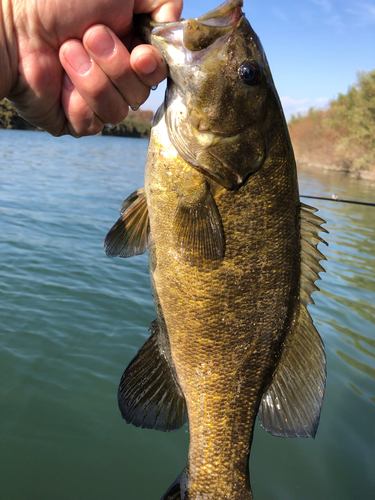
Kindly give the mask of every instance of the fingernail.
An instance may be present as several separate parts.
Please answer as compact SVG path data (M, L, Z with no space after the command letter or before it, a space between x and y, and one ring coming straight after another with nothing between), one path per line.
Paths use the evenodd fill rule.
M138 71L143 74L145 75L149 75L154 72L157 68L157 62L155 58L152 54L144 54L139 57L135 63Z
M108 30L102 28L92 31L85 42L88 47L93 54L98 57L103 58L109 58L115 50L115 42Z
M74 72L80 75L86 74L91 68L92 64L92 60L80 42L71 41L65 49L65 57L72 68Z

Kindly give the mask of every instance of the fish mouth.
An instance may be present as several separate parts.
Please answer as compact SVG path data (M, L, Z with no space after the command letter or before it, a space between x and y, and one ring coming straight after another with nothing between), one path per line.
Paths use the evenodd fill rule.
M210 67L210 62L215 60L220 61L226 52L229 40L233 34L246 20L242 11L243 0L226 0L223 4L207 13L194 19L182 19L177 22L157 23L147 18L142 18L140 31L143 38L159 50L169 68L169 78L163 108L169 139L181 157L190 164L201 170L208 170L200 163L210 157L216 165L222 161L218 158L213 159L212 151L225 146L233 147L240 142L243 127L224 123L216 119L215 104L209 101L201 108L199 96L206 73L211 69L202 70L205 66Z
M147 18L143 18L141 32L143 37L160 51L169 68L169 75L174 83L180 90L182 94L192 92L185 84L190 81L188 68L200 67L203 61L214 58L216 53L220 52L225 44L224 40L230 37L240 23L244 15L242 11L243 0L227 0L222 4L209 12L194 19L182 19L176 22L158 23ZM241 126L236 130L222 130L215 124L211 123L205 116L187 111L192 126L201 136L226 138L236 135L241 131Z
M175 22L159 23L153 20L148 16L137 16L136 24L141 35L147 43L150 43L160 49L164 39L168 43L184 45L186 49L193 51L198 51L206 48L219 38L235 27L243 15L242 10L243 0L226 0L223 4L205 14L193 19L181 19ZM181 27L182 29L182 38L181 35Z
M228 0L216 8L201 16L197 18L197 21L202 22L216 26L227 26L236 24L242 16L242 12L243 0Z
M227 138L237 136L242 131L242 127L232 128L229 130L223 130L219 128L215 124L211 123L202 115L197 115L194 113L189 113L190 122L193 128L201 135L208 135L215 136L223 138Z
M200 134L209 134L215 136L226 138L227 137L235 137L241 131L234 131L226 132L213 129L199 129L200 128L197 129Z
M242 131L242 129L233 130L229 131L218 130L214 128L197 126L192 125L199 135L208 137L212 137L213 140L215 137L223 139L228 138L232 140L236 139Z

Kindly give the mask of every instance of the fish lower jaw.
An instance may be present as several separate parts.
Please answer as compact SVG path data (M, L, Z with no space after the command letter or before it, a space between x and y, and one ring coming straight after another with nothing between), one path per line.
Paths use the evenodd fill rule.
M214 129L209 129L211 128L203 126L200 126L197 130L198 133L202 134L206 134L213 137L234 138L239 135L239 131L232 131L226 132L222 131L218 131Z
M225 130L218 128L217 124L210 120L206 118L204 112L195 112L190 109L187 111L187 115L193 129L197 134L201 135L205 134L209 135L213 137L221 137L225 138L236 137L241 133L242 129L240 128L228 130Z

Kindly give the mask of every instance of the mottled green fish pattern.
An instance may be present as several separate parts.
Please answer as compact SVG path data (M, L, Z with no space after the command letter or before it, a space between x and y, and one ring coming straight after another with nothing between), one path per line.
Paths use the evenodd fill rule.
M280 437L316 437L326 380L326 363L323 344L307 309L323 268L319 263L324 257L317 248L324 221L315 214L316 210L300 202L295 161L286 123L262 45L243 13L241 0L229 0L216 9L198 18L162 24L141 20L143 36L161 52L170 70L165 99L154 119L146 164L145 187L131 194L120 208L121 216L105 238L105 249L108 256L129 257L149 251L150 278L157 319L150 326L151 336L124 372L119 386L118 401L123 418L136 426L167 431L178 429L188 420L190 433L189 457L185 468L162 498L178 500L249 500L253 498L250 483L249 458L256 416L265 431Z

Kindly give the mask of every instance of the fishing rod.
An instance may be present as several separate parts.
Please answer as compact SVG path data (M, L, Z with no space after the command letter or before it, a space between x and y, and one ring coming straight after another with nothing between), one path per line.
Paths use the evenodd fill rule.
M323 197L315 196L303 195L299 195L303 198L315 199L322 200L339 202L344 203L355 204L369 206L375 206L375 202L367 202L351 200L344 199L340 199L337 195L333 194L332 193L332 197Z

